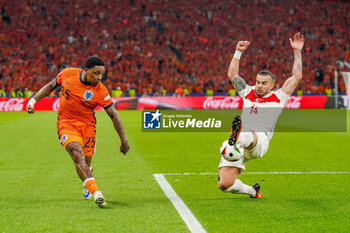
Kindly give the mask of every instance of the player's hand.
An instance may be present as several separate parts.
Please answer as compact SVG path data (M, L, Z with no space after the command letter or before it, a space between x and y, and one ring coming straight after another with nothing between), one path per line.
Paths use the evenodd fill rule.
M124 155L129 151L130 147L128 143L128 141L122 141L121 145L120 146L120 150Z
M299 32L295 34L293 39L289 38L290 43L292 48L293 48L293 50L301 51L303 47L304 43L304 36Z
M251 42L249 41L240 41L237 43L236 50L238 50L242 52L247 49Z
M26 107L27 112L30 114L34 113L35 111L34 106L32 104L28 103Z

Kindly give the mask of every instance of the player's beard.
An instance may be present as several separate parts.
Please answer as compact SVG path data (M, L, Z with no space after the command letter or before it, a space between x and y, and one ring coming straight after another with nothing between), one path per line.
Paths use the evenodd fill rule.
M262 89L260 90L256 90L255 93L258 97L262 97L267 93L264 93Z

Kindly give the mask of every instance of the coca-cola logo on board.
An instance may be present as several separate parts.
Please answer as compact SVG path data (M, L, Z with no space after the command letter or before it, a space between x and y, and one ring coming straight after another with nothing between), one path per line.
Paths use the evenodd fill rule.
M301 101L302 97L300 96L291 96L290 98L285 105L284 108L289 109L299 109L301 104Z
M229 96L231 97L208 97L203 103L203 108L206 109L235 109L239 108L239 106L241 98L239 97L235 97Z
M10 99L9 99L2 101L0 101L0 111L22 111L24 107L24 103L26 99L14 98Z
M60 107L60 98L57 98L53 104L52 107L54 111L58 111Z

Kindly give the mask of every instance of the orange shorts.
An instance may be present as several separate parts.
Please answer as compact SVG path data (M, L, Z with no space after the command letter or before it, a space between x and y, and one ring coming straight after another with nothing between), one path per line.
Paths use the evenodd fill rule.
M87 124L83 122L68 122L70 123L64 122L66 123L58 123L57 126L60 142L65 148L67 144L74 141L75 142L79 142L82 146L86 157L87 156L93 156L95 152L96 140L96 134L95 127Z

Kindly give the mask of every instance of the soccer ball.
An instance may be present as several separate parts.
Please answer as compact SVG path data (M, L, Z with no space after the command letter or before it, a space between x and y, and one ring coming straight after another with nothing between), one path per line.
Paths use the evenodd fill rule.
M220 148L220 152L223 158L227 160L232 162L237 161L243 157L244 152L244 148L241 146L236 144L232 146L228 144L228 140L227 140L223 142Z

